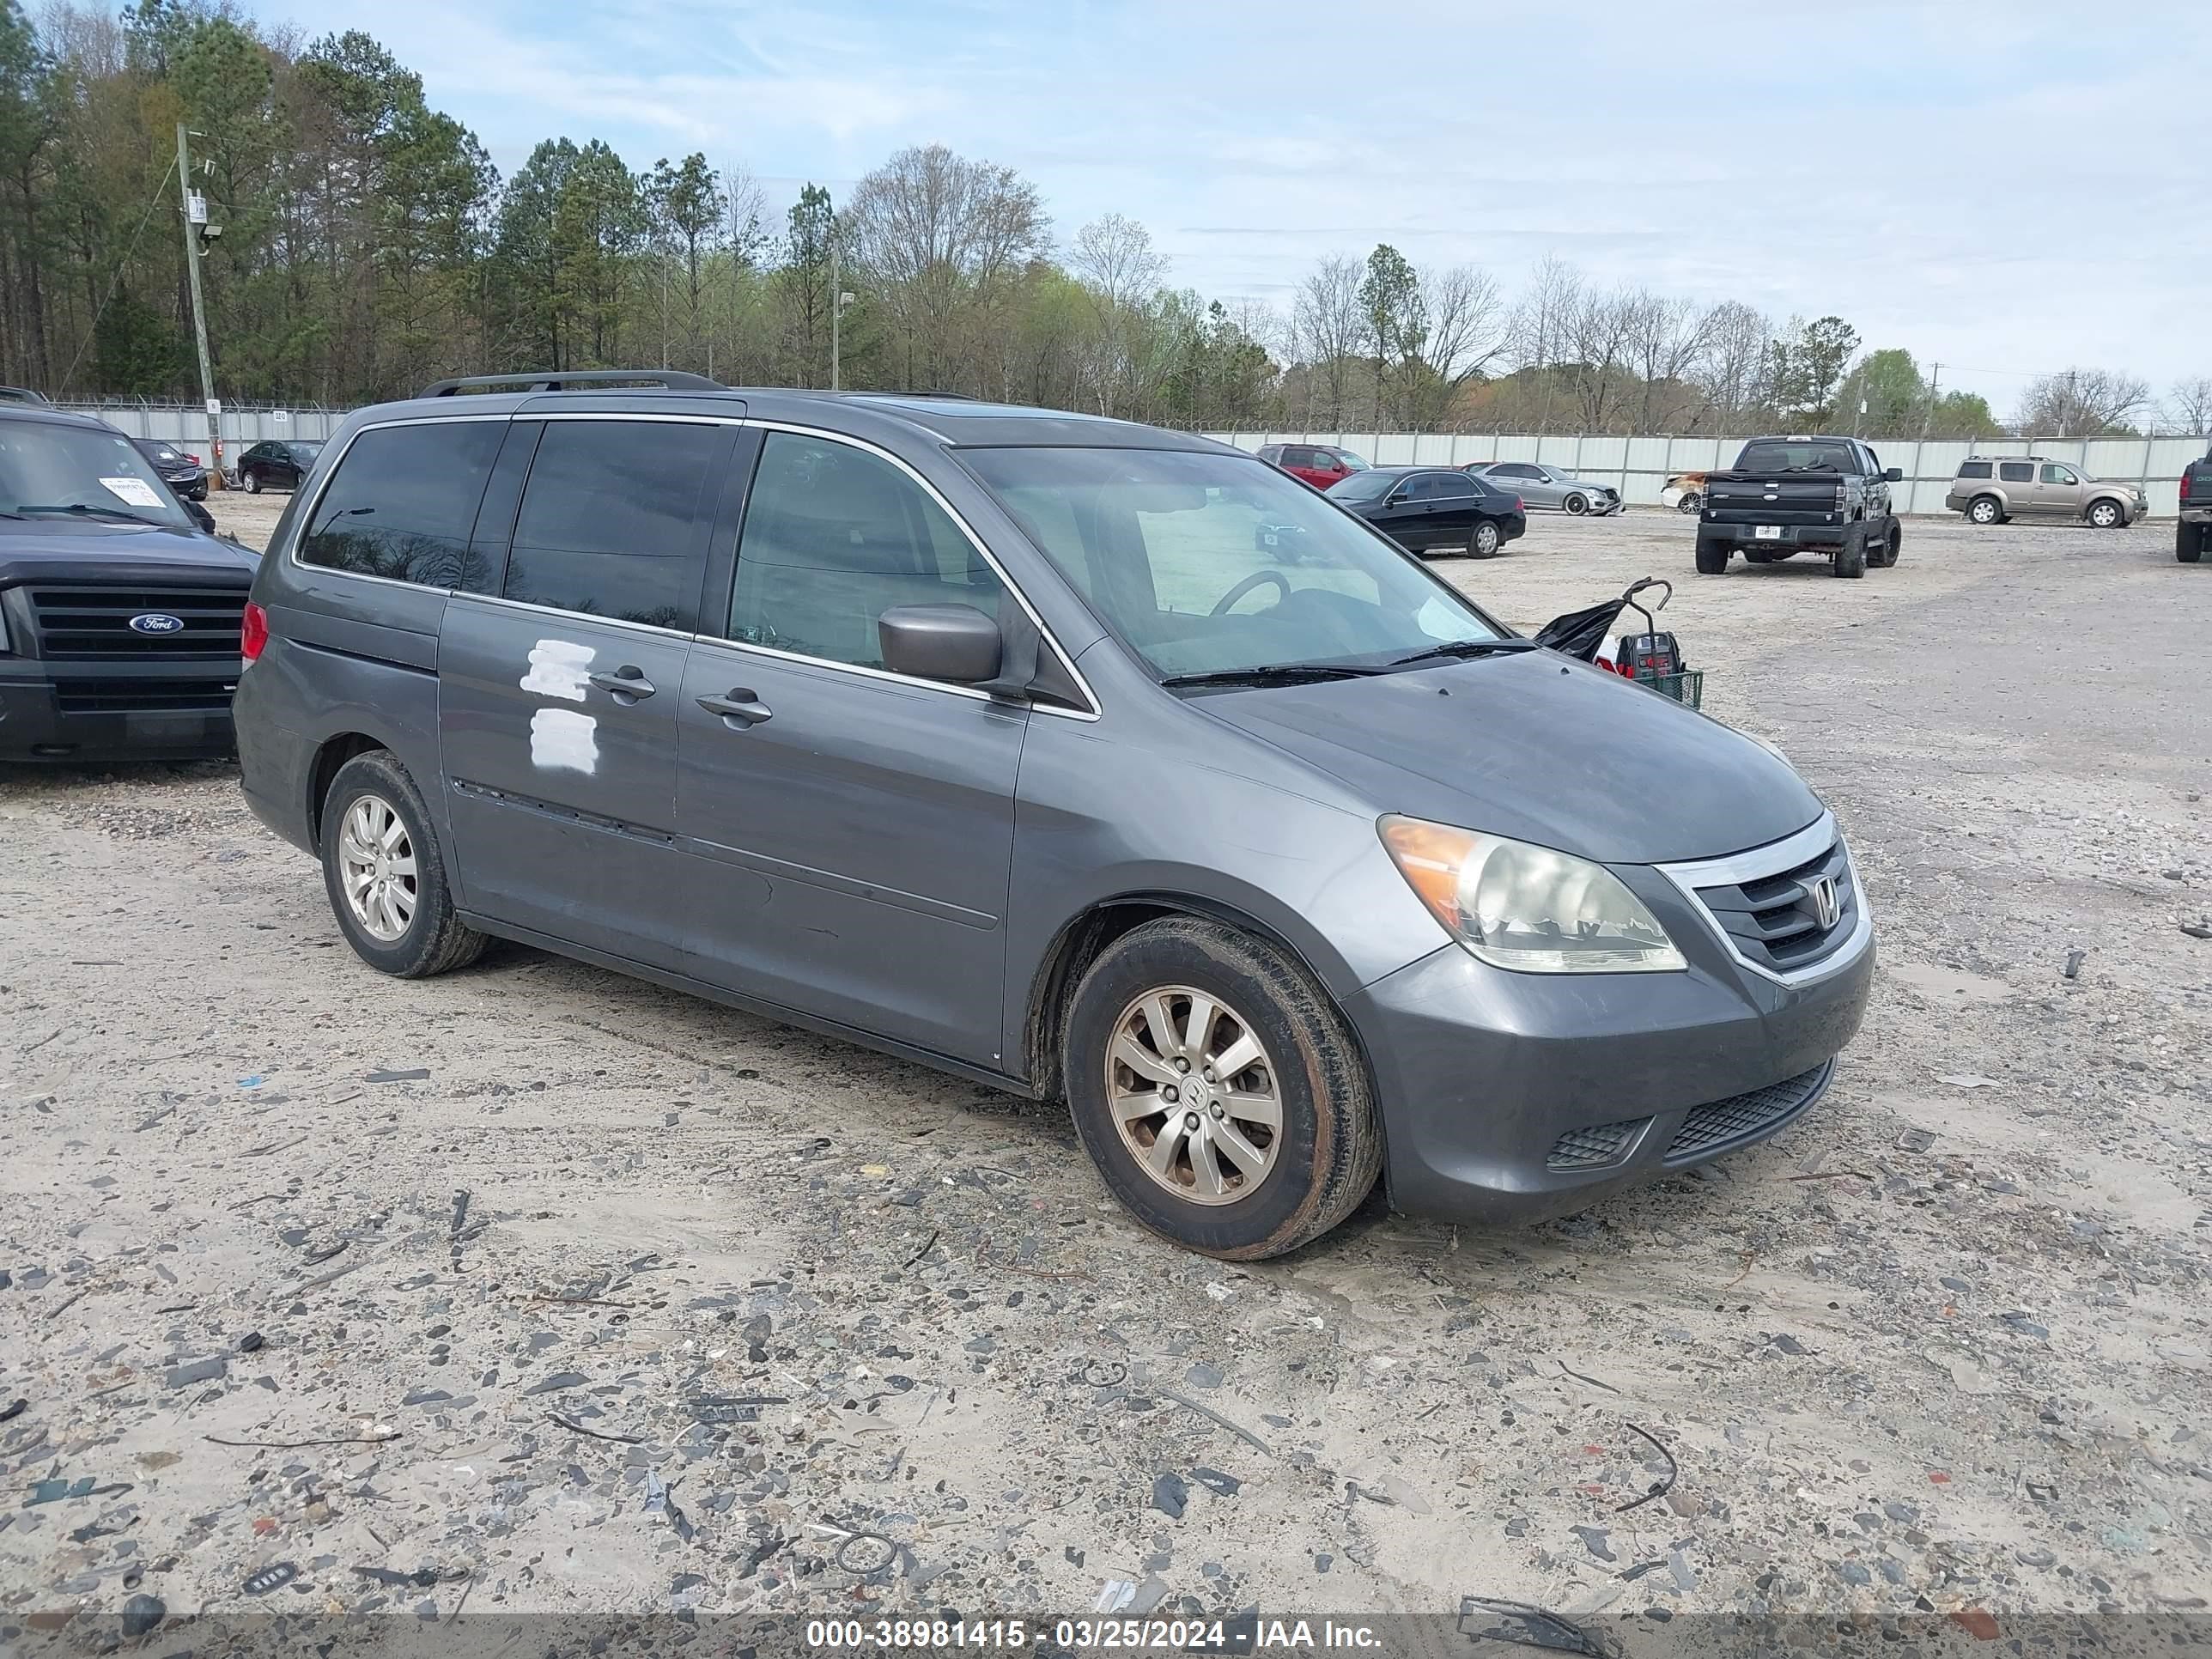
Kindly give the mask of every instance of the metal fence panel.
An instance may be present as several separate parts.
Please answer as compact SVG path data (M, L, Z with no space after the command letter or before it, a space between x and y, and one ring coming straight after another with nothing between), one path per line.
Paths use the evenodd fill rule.
M206 414L199 405L123 403L58 404L58 408L103 419L131 436L165 441L205 457L208 433ZM319 408L278 409L225 409L217 419L227 462L234 463L242 449L265 440L326 441L347 411Z

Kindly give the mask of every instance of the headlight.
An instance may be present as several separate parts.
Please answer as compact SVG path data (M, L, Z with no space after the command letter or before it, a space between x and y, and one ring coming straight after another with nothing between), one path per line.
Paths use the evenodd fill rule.
M1479 959L1498 968L1533 973L1592 973L1681 970L1687 965L1656 919L1620 880L1601 865L1537 846L1417 819L1389 815L1378 824L1385 848L1415 892L1451 936Z

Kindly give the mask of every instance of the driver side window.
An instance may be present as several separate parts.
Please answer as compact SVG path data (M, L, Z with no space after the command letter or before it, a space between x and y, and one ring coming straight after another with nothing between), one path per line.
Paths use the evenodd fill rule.
M995 572L929 492L887 459L825 436L772 431L766 435L745 513L726 638L825 660L873 669L883 668L877 623L884 611L903 605L957 603L995 617L1003 587Z

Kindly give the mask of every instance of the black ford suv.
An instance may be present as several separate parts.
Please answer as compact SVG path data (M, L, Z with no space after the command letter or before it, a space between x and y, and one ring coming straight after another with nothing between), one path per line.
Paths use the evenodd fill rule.
M1696 546L1696 568L1700 574L1723 574L1738 550L1754 565L1777 562L1804 551L1829 558L1835 576L1859 579L1869 564L1881 568L1895 564L1901 550L1901 527L1892 508L1889 485L1903 478L1900 469L1884 468L1872 448L1856 438L1841 436L1758 437L1747 441L1733 469L1709 474Z
M2200 562L2212 544L2212 449L2204 458L2185 467L2179 486L2179 507L2175 544L2177 561L2188 563Z
M194 757L228 754L233 746L231 702L241 665L240 629L257 557L240 544L204 533L130 438L101 421L36 405L0 403L0 763Z

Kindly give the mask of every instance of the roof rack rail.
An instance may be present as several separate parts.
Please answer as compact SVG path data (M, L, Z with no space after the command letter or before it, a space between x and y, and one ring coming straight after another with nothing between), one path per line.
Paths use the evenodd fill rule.
M878 391L860 394L886 398L956 401L978 401L973 396L955 392L939 390L914 390L910 391Z
M664 369L602 369L460 376L436 381L416 394L422 398L447 397L465 392L586 390L627 384L673 390L726 390L721 383L696 374Z

